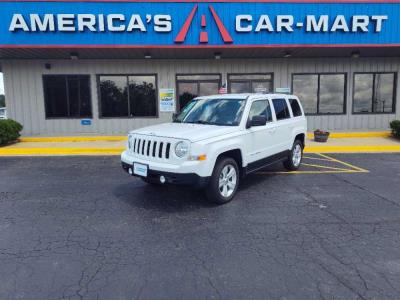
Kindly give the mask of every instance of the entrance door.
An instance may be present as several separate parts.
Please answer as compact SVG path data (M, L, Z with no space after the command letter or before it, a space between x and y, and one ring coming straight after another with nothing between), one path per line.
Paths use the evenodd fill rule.
M273 91L273 78L272 74L228 74L228 85L230 93L269 93Z
M178 104L177 106L179 111L190 101L194 98L200 96L206 96L210 95L217 94L221 83L221 74L209 74L195 75L189 74L191 75L177 75L177 86Z

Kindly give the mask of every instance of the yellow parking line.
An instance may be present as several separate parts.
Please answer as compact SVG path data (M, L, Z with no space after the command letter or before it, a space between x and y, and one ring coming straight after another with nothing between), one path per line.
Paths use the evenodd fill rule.
M331 161L337 162L346 166L352 168L361 172L369 172L368 170L361 168L351 164L334 158L324 154L321 153L317 154L325 158L330 159L331 159Z
M320 158L305 156L303 156L303 158L308 159L316 160L321 161L331 161L330 159ZM317 154L319 153L314 153Z
M307 166L309 166L318 168L329 169L334 170L345 171L349 171L349 169L338 168L334 167L320 165L312 164L302 163L302 165Z
M352 173L368 173L369 171L362 172L357 170L347 170L343 171L335 170L326 170L324 171L281 171L261 172L257 172L257 174L267 175L274 174L296 175L307 174L333 174Z

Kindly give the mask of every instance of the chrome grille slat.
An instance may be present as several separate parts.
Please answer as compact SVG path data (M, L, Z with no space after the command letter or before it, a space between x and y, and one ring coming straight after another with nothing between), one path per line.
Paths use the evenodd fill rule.
M173 147L175 143L172 138L155 137L137 134L133 134L129 137L131 141L130 148L131 153L138 157L145 159L157 161L175 160L176 159L173 155Z

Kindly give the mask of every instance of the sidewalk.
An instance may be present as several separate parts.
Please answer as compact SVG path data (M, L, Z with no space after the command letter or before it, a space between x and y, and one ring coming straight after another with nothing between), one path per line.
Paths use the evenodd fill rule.
M95 136L81 137L29 137L21 138L21 142L0 148L0 156L51 156L80 155L120 155L125 147L126 137L122 136ZM388 132L376 132L370 133L362 132L360 133L332 133L327 143L319 143L312 141L309 134L306 143L305 153L365 153L400 152L400 141L390 137Z

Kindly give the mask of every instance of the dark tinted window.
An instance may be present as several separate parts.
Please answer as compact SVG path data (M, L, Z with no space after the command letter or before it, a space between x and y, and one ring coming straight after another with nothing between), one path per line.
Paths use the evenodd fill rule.
M251 119L255 116L265 116L267 119L267 121L272 121L272 115L270 106L268 101L266 100L261 100L259 101L254 101L252 105L249 114L249 119Z
M103 117L129 117L156 116L157 114L156 75L103 75L99 77L99 84L101 103L101 108L100 115Z
M345 90L346 74L293 74L293 93L297 95L301 99L305 113L312 114L345 113Z
M265 93L272 92L272 78L273 78L272 74L228 74L228 85L230 93Z
M281 120L283 119L290 118L290 115L287 104L285 99L274 99L272 100L274 107L277 120Z
M395 73L369 73L365 74L354 74L354 87L353 108L353 112L358 113L375 113L394 112L394 101Z
M300 106L297 100L292 98L293 99L289 99L289 103L290 103L293 114L294 117L301 116L302 114Z
M45 98L46 116L48 118L71 118L90 117L92 116L91 107L90 76L86 75L45 75L43 78L44 94Z
M178 107L179 111L183 109L191 100L199 96L205 96L209 95L218 94L219 89L221 80L221 76L218 74L201 74L197 75L193 74L189 74L185 75L177 75L177 83Z

